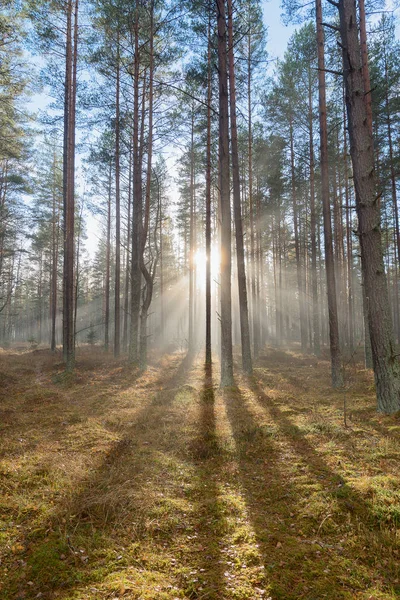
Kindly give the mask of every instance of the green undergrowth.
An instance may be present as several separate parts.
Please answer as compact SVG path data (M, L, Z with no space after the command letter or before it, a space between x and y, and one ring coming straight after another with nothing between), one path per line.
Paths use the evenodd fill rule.
M9 600L41 598L45 600L140 600L248 600L393 599L400 596L400 485L400 419L376 414L371 374L354 364L342 391L330 389L329 361L269 349L258 360L252 378L238 374L235 388L219 390L217 365L205 372L199 357L191 361L181 354L167 356L142 373L101 353L80 353L75 374L65 380L59 360L44 351L0 355L0 430L0 599Z

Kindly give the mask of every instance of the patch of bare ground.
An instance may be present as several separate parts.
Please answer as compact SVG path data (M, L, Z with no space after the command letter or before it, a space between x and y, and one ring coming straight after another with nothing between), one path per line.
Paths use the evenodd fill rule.
M90 600L123 598L127 600L171 600L182 599L235 600L394 599L400 595L399 558L400 494L399 490L400 424L398 417L384 417L376 413L371 375L355 363L348 369L346 390L331 390L328 361L270 349L259 358L253 377L238 375L236 388L220 391L217 368L205 370L200 356L193 360L178 352L153 363L144 374L100 352L81 352L74 376L64 376L60 357L41 350L21 354L2 353L0 360L0 486L0 597L5 600L31 599ZM344 398L347 406L347 427L343 418Z

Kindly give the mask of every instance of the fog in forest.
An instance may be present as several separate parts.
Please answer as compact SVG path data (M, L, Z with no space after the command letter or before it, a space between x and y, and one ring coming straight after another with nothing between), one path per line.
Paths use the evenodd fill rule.
M62 353L68 372L74 369L76 349L92 345L145 368L149 359L179 350L221 361L221 386L233 384L233 351L247 374L264 347L284 348L331 358L333 386L342 386L344 364L355 357L376 371L378 406L385 412L398 407L396 353L400 327L398 262L400 243L397 200L398 160L397 96L399 87L397 21L391 10L365 15L364 3L325 7L318 1L314 9L283 5L284 17L293 32L280 59L268 53L268 13L260 0L184 3L161 1L113 4L70 1L52 4L8 2L1 17L2 54L1 181L0 343L4 349L47 348ZM349 33L345 25L357 17L358 31ZM361 86L366 91L361 102L356 95ZM40 109L32 113L32 93Z
M362 0L281 0L0 0L0 600L394 600L400 598L400 226L398 201L400 170L400 50L397 2Z

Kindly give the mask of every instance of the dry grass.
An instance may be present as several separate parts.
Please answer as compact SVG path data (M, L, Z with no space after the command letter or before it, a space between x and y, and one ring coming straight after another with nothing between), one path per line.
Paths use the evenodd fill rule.
M237 377L237 387L222 393L215 384L219 373L204 372L199 358L191 362L181 354L170 355L140 374L101 353L81 353L75 377L64 378L60 359L42 350L19 354L3 353L0 358L0 599L5 600L41 598L45 600L93 600L123 598L127 600L207 600L306 599L392 599L400 596L400 490L400 418L384 417L375 412L371 375L355 365L349 370L347 391L348 427L343 423L343 392L330 389L329 362L292 353L269 350L259 360L253 378Z

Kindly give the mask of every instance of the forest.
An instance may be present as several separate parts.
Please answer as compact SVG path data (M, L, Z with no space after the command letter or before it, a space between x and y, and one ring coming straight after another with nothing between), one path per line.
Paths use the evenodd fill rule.
M281 0L181 0L1 0L0 11L0 594L1 600L179 600L316 600L327 599L392 600L400 596L400 230L397 196L400 174L400 51L397 3L390 0ZM270 28L275 12L280 12L281 55L269 51Z

